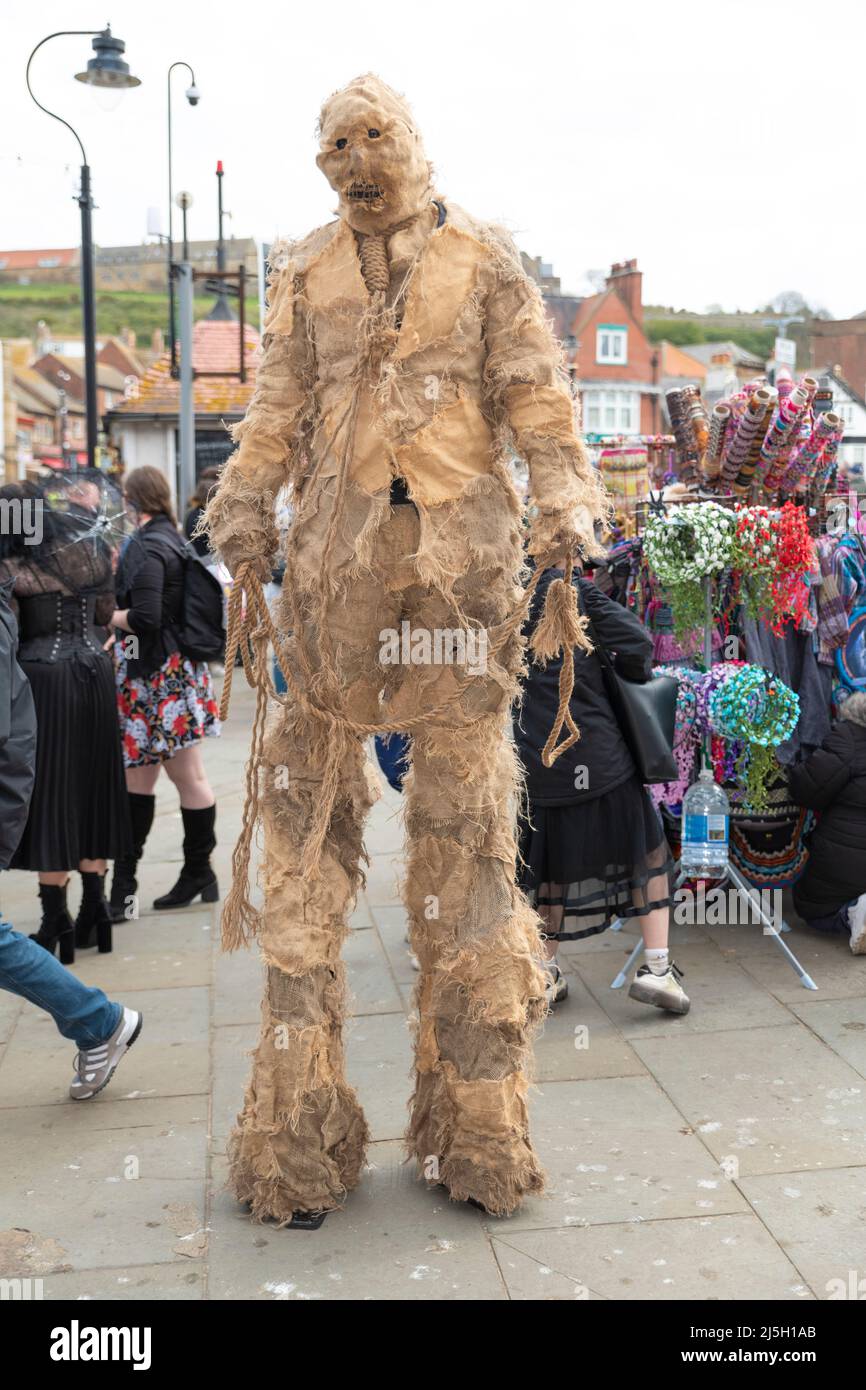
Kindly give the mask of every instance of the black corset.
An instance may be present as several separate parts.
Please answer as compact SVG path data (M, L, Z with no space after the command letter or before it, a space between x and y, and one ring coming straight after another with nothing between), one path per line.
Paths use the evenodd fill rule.
M107 636L106 629L95 622L96 594L71 597L54 592L19 598L19 660L51 662L73 659L85 653L101 654Z

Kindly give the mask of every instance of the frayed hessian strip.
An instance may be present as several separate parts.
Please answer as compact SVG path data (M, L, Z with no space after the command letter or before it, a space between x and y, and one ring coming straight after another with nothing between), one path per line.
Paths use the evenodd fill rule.
M238 1200L249 1205L253 1218L259 1221L273 1220L279 1227L289 1224L295 1211L333 1210L341 1206L347 1193L359 1183L370 1135L354 1091L347 1083L337 1083L302 1096L296 1126L291 1125L289 1115L275 1116L273 1130L267 1131L244 1127L243 1119L226 1144L230 1170L229 1188ZM257 1058L256 1079L261 1080L262 1066Z
M526 1102L527 1082L517 1070L503 1080L461 1081L453 1064L443 1061L430 1072L420 1074L412 1103L412 1118L406 1141L410 1156L418 1162L419 1176L444 1184L453 1200L464 1201L472 1198L496 1216L511 1214L527 1195L544 1191L544 1173L530 1143Z
M254 1218L288 1224L294 1211L331 1210L341 1205L348 1191L358 1185L370 1136L355 1091L345 1080L341 1025L345 1007L344 970L338 962L333 968L319 964L303 975L288 975L273 967L268 969L268 988L262 1011L262 1028L242 1113L228 1143L232 1191L239 1200L250 1204Z
M260 581L254 573L243 572L237 576L230 601L225 675L220 718L227 719L235 655L240 650L247 679L257 692L251 754L246 773L246 793L241 832L233 857L233 883L222 912L223 948L230 951L248 942L258 929L260 916L250 899L249 869L252 843L260 813L260 773L268 698L274 694L266 653L267 641L271 641L292 696L309 719L327 728L328 756L321 787L304 848L301 872L316 877L351 740L374 734L414 733L455 708L474 680L471 674L455 680L449 692L430 707L386 721L361 722L350 719L341 710L319 708L293 677L292 665L267 609ZM573 661L566 659L576 646L588 651L592 649L570 580L572 565L569 558L566 579L551 583L532 647L539 659L550 660L560 651L564 654L560 676L560 706L543 755L548 766L580 737L569 710L574 678ZM510 647L525 618L534 588L544 570L539 566L514 613L490 631L490 662ZM255 657L251 665L246 637L252 635ZM477 724L488 715L481 711L468 723ZM568 729L568 738L557 744L563 729Z
M544 1175L531 1147L525 1101L531 1036L546 1012L538 917L514 885L516 854L514 814L520 779L514 747L503 739L497 711L475 730L426 731L415 739L412 772L404 784L409 847L405 894L412 946L421 967L416 989L415 1063L416 1080L406 1144L425 1179L443 1182L457 1201L472 1197L497 1215L512 1211L527 1193L542 1191ZM471 740L476 751L475 776L460 777L462 755ZM497 697L506 711L516 691L516 675L510 675L510 686Z

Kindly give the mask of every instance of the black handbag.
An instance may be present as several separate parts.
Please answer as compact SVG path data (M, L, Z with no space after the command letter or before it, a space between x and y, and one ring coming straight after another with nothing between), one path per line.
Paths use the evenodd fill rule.
M674 676L660 676L641 683L629 680L617 672L613 661L599 640L578 585L578 606L587 619L589 633L601 666L606 692L620 730L637 768L638 773L645 784L663 783L677 780L680 774L673 750L676 707L679 682Z

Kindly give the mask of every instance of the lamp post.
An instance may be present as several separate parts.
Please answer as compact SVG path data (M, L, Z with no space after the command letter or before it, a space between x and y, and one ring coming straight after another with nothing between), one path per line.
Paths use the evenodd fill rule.
M81 215L81 275L84 339L87 450L88 466L92 468L96 463L97 425L96 339L92 226L92 201L90 169L81 139L70 123L47 108L36 98L30 83L30 69L34 56L44 44L57 37L90 36L96 57L90 59L84 72L75 74L76 80L98 88L126 89L140 85L140 79L133 76L121 56L125 50L124 42L114 37L108 25L103 31L58 31L47 36L34 47L27 62L26 81L29 94L39 109L66 127L78 143L82 159L78 202Z
M193 199L190 193L183 191L176 196L176 205L181 209L182 217L182 260L186 263L189 259L189 248L187 228L187 214L189 209L193 204Z
M172 375L176 373L175 297L173 271L173 208L172 149L172 95L171 76L175 68L183 67L188 71L191 85L186 90L186 99L192 107L196 106L200 99L200 92L196 85L194 72L191 66L183 61L176 61L169 66L167 74L167 130L168 152L168 216L167 267L169 294L169 338Z

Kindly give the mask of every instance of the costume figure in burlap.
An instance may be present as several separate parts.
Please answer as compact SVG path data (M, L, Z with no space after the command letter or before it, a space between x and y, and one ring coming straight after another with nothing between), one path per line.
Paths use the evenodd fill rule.
M345 1078L342 1036L345 988L340 951L363 872L362 822L373 799L364 739L372 729L403 730L412 736L412 768L405 785L408 856L405 890L412 948L421 966L417 990L416 1073L407 1141L424 1177L498 1214L510 1213L544 1178L529 1138L526 1103L529 1032L545 1008L536 916L515 887L517 763L507 726L522 664L524 521L506 460L514 448L530 465L532 514L528 551L543 564L572 547L592 546L593 524L605 511L604 495L575 431L574 404L539 298L507 236L433 193L428 163L408 105L377 78L365 75L328 100L321 111L319 165L339 197L339 218L273 253L269 304L255 394L205 518L213 543L250 597L269 574L276 548L274 498L291 483L295 513L288 537L277 646L290 694L257 723L258 753L248 775L250 802L223 928L228 949L256 932L268 971L261 1033L242 1114L230 1141L231 1187L258 1217L289 1223L296 1214L335 1209L359 1180L368 1135L356 1094ZM586 640L569 591L560 583L540 624L536 651ZM248 900L245 867L258 812L264 822L263 909L257 914ZM441 659L440 633L464 636L468 655L463 664Z

